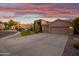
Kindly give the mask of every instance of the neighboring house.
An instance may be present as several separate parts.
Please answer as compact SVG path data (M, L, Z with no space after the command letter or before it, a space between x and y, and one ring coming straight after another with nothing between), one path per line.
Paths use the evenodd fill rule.
M15 25L11 26L11 30L15 30L17 27L17 29L22 28L22 25L20 24Z
M18 29L22 28L26 30L31 28L31 25L29 24L18 24L10 27L12 28L10 29L15 30L17 27Z
M57 34L55 33L62 34L71 34L72 32L70 28L72 27L72 22L64 20L61 20L59 19L52 22L48 22L50 23L48 24L45 26L44 25L44 30L42 31L50 33L54 33Z
M0 30L1 30L5 29L5 25L2 23L0 23Z
M24 29L31 29L32 25L30 24L21 24L21 27Z

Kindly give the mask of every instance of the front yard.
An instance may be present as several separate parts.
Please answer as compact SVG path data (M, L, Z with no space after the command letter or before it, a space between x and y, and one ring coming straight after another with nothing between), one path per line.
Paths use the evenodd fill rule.
M20 34L22 36L27 36L32 34L32 32L30 31L21 31Z

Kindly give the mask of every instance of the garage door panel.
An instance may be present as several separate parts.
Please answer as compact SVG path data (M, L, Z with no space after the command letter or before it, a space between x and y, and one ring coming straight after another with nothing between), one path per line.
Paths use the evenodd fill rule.
M64 34L68 34L69 33L69 29L67 28L52 28L51 31L51 33L55 33Z

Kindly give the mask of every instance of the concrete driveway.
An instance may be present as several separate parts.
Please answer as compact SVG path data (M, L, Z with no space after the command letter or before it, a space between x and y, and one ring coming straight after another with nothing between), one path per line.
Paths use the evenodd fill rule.
M24 37L18 37L18 36L11 38L5 39L0 41L0 56L2 52L3 54L1 55L12 55L16 56L14 55L27 56L61 56L63 54L64 48L68 39L68 35L54 34L42 33L38 33L40 34L36 34Z

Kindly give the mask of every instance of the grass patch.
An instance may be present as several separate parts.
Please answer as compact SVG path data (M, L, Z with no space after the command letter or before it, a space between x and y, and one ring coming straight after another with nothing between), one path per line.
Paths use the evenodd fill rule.
M20 32L21 36L26 36L31 35L31 31L22 31Z

